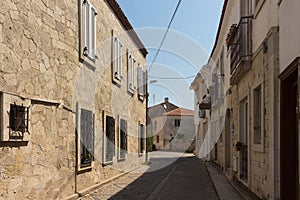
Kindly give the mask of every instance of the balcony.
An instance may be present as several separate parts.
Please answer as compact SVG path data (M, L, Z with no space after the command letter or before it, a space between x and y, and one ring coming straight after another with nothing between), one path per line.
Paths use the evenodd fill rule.
M246 17L242 17L238 25L236 26L234 31L231 30L231 36L230 34L231 39L230 43L230 47L231 56L230 54L231 62L230 64L231 68L231 73L230 84L233 85L238 83L249 70L251 66L252 49L251 46L251 32L252 16L248 16Z

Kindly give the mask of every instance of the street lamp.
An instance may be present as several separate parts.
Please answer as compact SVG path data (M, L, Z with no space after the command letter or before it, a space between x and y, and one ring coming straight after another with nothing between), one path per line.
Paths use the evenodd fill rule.
M148 132L149 124L148 109L149 96L148 89L148 84L152 84L157 83L158 81L154 79L149 81L149 83L148 82L148 75L147 75L146 76L146 152L145 161L147 164L148 160ZM147 71L146 73L147 74Z

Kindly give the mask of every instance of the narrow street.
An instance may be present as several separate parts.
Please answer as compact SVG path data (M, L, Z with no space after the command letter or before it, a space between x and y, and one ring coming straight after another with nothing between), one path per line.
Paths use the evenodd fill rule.
M183 154L177 161L176 159L180 154L164 152L155 152L150 154L150 166L143 166L111 182L104 185L100 188L83 197L80 197L81 200L90 200L94 199L98 200L107 199L147 199L152 200L163 199L208 199L212 200L223 199L227 199L234 200L243 199L240 195L226 180L215 168L190 154Z

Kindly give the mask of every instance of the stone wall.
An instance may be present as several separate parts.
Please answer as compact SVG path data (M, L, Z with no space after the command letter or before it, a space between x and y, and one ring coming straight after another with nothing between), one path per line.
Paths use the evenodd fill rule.
M273 199L273 173L274 165L273 150L274 144L272 139L273 137L273 131L272 126L274 126L273 120L275 115L273 106L275 99L271 97L274 92L279 90L279 88L275 88L274 83L274 78L278 72L278 29L275 27L270 30L266 38L268 49L267 53L263 53L261 49L258 49L253 56L251 69L245 76L233 91L233 95L237 95L235 99L233 107L233 122L235 126L235 136L232 143L235 145L239 138L241 131L239 125L239 118L240 102L246 97L248 101L249 119L248 149L249 151L248 156L249 160L248 171L248 187L257 195L262 198ZM254 132L253 117L254 119L253 110L253 91L258 84L263 84L263 98L264 100L263 105L264 109L263 134L263 143L259 149L255 144L254 146L253 138ZM232 149L235 156L241 158L241 154L234 149Z
M64 198L95 184L103 181L118 174L122 171L130 169L142 163L145 157L138 155L138 124L146 125L146 100L140 101L136 91L133 95L127 93L127 61L126 50L131 51L138 63L145 68L145 57L137 48L131 37L125 33L124 27L106 2L102 1L91 0L97 11L97 59L93 66L80 59L79 42L80 30L78 6L80 1L46 1L42 0L32 1L15 1L5 0L0 3L0 87L2 103L1 118L0 181L0 197L10 199L49 199ZM120 117L128 120L128 154L125 161L108 166L102 166L103 144L103 113L110 113L117 121ZM92 110L95 116L94 140L95 152L95 159L92 163L92 167L86 170L77 168L79 161L78 156L80 140L76 140L78 133L78 107ZM29 106L29 131L24 133L23 139L11 140L6 136L9 132L8 125L8 113L10 109L10 104ZM119 85L112 83L111 66L111 38L113 31L118 34L123 46L122 72L124 78ZM118 137L118 123L116 123L116 145Z

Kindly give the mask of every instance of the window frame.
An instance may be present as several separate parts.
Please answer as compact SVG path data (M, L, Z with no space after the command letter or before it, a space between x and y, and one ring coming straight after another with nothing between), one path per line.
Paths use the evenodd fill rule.
M122 118L119 115L119 119L118 134L118 161L124 161L126 159L128 151L128 121L126 119ZM125 149L122 149L122 145L121 146L122 139L121 141L122 133L122 121L126 122L125 123L125 142L124 140L125 144ZM124 151L124 156L122 156L122 150Z
M82 60L86 61L91 64L94 64L97 57L96 49L97 45L97 13L96 9L91 3L89 0L81 0L80 16L81 24L81 43L80 48L81 54L80 52L81 58Z
M252 138L252 142L253 151L260 152L264 152L264 148L265 136L264 132L265 124L264 120L265 118L264 111L265 107L264 103L264 97L265 93L264 88L264 79L260 81L253 85L252 92L252 107L252 124L251 128L253 133ZM260 126L261 124L260 131L260 143L256 143L255 140L256 128L255 117L257 109L256 104L255 106L256 100L255 102L256 91L259 87L261 91L260 94L260 112Z
M103 165L108 165L113 164L114 160L115 162L115 157L116 149L115 151L116 145L115 147L116 141L116 120L113 116L113 115L107 112L103 111L103 146L102 144L103 148L102 154L103 153L102 157L103 159L102 161ZM107 146L107 139L108 141L107 134L107 119L108 117L113 119L114 120L114 124L113 131L114 129L113 142L113 149L112 147L113 153L112 158L111 160L107 160L107 156L106 151L108 147Z
M138 155L141 156L145 153L145 146L146 148L145 139L145 128L144 124L139 123L138 126Z
M80 148L79 150L80 154L80 168L82 168L91 167L94 160L94 154L95 150L94 143L94 115L93 111L87 109L81 108L80 109L80 129L79 134L80 132L80 138L79 142ZM92 149L90 150L93 151L88 153L91 153L91 157L89 161L87 163L83 163L82 160L82 151L87 150L86 147L83 148L82 140L84 132L83 134L82 131L82 118L83 113L87 113L88 111L90 115L91 113L92 118L91 125L92 132L91 139L92 137L91 145ZM90 122L85 122L88 123ZM87 137L86 135L85 137Z
M181 119L175 119L174 122L174 126L176 127L180 127L181 123Z
M95 148L95 119L94 110L91 109L86 107L81 107L77 101L76 106L76 120L77 138L77 152L78 150L77 159L77 165L78 171L83 171L88 170L92 168L94 164ZM92 112L93 116L92 115L93 120L92 118L93 140L93 158L89 164L82 164L81 161L81 139L82 135L81 130L81 113L82 109Z

